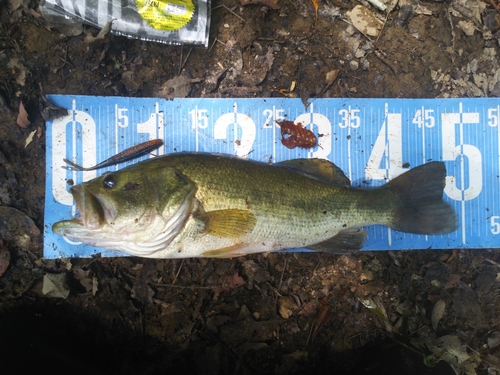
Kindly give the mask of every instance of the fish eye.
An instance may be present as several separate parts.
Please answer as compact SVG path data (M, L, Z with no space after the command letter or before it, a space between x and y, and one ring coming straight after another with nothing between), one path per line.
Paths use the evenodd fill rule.
M103 183L104 188L110 189L113 188L116 184L115 177L114 179L113 175L109 175L104 178Z

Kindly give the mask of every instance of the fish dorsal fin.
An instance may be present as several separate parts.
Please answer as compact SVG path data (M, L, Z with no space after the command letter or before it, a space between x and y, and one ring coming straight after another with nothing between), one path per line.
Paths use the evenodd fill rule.
M317 244L308 246L309 249L335 254L343 254L356 252L362 248L366 240L367 236L367 231L357 228L350 228L341 231L331 238L325 241L321 242Z
M278 166L282 166L298 172L304 175L312 177L322 181L348 187L351 183L342 170L330 161L325 159L313 158L310 159L302 158L300 159L296 159L284 161L275 164Z
M198 218L204 222L205 226L204 233L216 236L230 238L237 238L251 232L255 226L257 221L253 213L247 210L231 209L226 209L224 210L218 210L205 212L198 215Z

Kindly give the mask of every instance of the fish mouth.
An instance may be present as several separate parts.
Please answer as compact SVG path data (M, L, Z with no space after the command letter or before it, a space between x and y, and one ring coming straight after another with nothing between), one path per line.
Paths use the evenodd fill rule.
M99 199L90 193L85 185L76 185L70 189L70 193L73 195L77 208L80 214L79 218L70 219L57 222L53 225L52 229L54 233L62 235L71 235L83 231L91 231L100 229L106 218L104 209Z

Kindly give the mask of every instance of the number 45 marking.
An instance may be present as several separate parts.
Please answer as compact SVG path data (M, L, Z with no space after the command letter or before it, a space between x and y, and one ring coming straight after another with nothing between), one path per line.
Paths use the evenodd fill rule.
M429 128L433 128L435 124L434 111L433 109L426 109L423 107L420 109L416 110L415 115L412 121L413 124L415 124L420 128L424 127Z

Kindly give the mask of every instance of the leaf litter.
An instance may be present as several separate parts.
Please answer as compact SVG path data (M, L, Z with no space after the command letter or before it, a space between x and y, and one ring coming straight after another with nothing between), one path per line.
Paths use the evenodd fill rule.
M46 274L43 279L43 286L42 293L50 297L56 298L60 298L64 299L68 298L70 291L67 286L66 279L66 273L60 273L58 274Z
M20 101L19 106L19 110L17 119L17 123L20 127L25 129L26 128L32 123L29 121L28 114L24 106L22 101Z
M10 252L6 246L5 247L4 241L0 239L0 277L5 273L8 268L10 264L10 258L11 260Z

